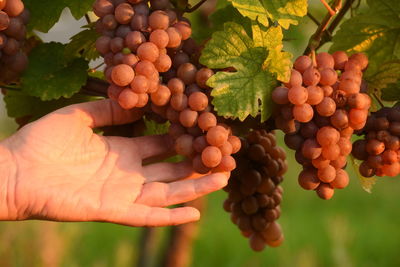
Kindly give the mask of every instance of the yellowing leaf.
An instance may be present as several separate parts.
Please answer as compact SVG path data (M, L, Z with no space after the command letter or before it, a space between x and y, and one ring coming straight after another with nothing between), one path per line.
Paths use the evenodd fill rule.
M361 165L357 162L356 161L353 156L350 157L352 164L352 165L358 177L362 187L366 192L371 193L372 193L372 189L375 184L377 180L377 178L375 177L371 177L369 178L362 176L360 172L359 171L359 165Z
M284 28L287 29L292 25L298 25L299 19L307 14L307 0L230 0L235 8L244 16L248 17L253 20L258 22L265 26L269 26L269 20L276 22Z
M268 49L269 53L267 58L263 64L263 68L268 70L273 73L277 74L277 79L283 82L289 81L291 72L292 63L291 61L292 57L291 53L282 51L283 47L283 42L282 44L283 37L282 28L279 26L272 26L269 28L265 28L264 26L254 22L252 26L253 38L256 47L264 47Z

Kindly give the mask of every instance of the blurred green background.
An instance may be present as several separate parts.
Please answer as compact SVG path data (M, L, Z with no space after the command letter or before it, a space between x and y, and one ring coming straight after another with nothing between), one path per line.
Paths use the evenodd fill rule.
M399 247L400 243L399 178L380 178L370 195L363 191L351 166L347 168L351 175L351 184L346 190L336 191L334 198L329 201L320 200L314 192L306 192L297 186L297 176L301 168L294 160L293 153L288 150L289 169L283 185L285 191L282 206L282 215L279 221L283 227L286 240L280 248L269 248L258 254L249 248L247 239L243 238L236 227L231 222L229 216L222 208L225 192L215 192L208 197L207 206L200 222L200 229L193 247L193 255L192 266L200 267L209 266L233 267L284 266L345 266L400 266ZM59 223L32 221L28 222L0 222L0 266L92 266L96 267L111 266L136 266L140 245L139 240L143 229L98 223ZM291 30L288 36L291 40L285 47L296 56L300 55L306 46L308 37L315 30L315 26L308 18L304 18L302 26ZM63 14L61 21L49 34L41 35L46 41L52 40L67 41L69 36L78 31L83 22L74 21L67 10ZM16 130L16 124L6 116L3 104L0 105L0 138L4 139ZM311 11L316 17L320 18L326 13L319 1L313 1ZM165 240L165 234L168 228L160 228L155 231L162 244ZM157 263L158 255L152 255L152 262ZM282 146L282 136L279 132L278 137ZM192 27L201 27L195 23Z

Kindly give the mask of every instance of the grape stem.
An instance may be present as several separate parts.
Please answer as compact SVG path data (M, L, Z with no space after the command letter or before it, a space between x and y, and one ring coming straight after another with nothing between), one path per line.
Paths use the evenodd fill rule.
M89 77L86 84L81 88L80 93L85 94L91 96L98 96L107 97L107 91L109 84L105 81L97 78Z
M330 5L324 0L320 0L322 4L323 4L330 14L332 16L336 15L338 11L341 7L341 1L337 1L337 3L340 3L339 6L337 4L333 10Z
M197 3L197 4L192 7L187 7L185 11L187 13L191 13L195 11L203 5L207 0L201 0L201 1Z
M381 107L382 108L386 106L381 102L380 98L375 94L377 93L372 93L372 94Z
M318 26L320 25L320 23L312 14L308 12L307 15L310 19L312 21Z
M328 12L319 25L316 31L311 37L308 45L304 53L306 55L310 54L312 52L310 51L315 51L320 45L322 38L322 37L333 17L338 13L341 8L342 4L342 0L336 0L335 3L334 8L329 8L335 11L333 13L329 11ZM325 1L322 0L320 1L326 4Z
M342 7L337 15L329 26L327 30L328 31L325 31L322 37L322 40L319 45L317 49L324 44L332 40L332 35L329 33L333 33L336 28L352 6L355 1L356 3L356 0L347 0Z

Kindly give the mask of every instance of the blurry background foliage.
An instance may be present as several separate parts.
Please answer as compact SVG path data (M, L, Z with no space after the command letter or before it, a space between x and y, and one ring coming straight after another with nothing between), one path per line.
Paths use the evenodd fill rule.
M301 189L297 184L297 178L300 168L295 162L293 152L287 149L290 167L283 184L285 190L280 221L287 239L280 248L268 248L262 253L253 252L249 247L246 239L241 236L237 228L231 222L229 216L222 208L225 192L217 192L209 195L206 211L202 216L199 234L193 248L193 266L227 266L231 267L242 266L250 267L267 266L344 266L400 266L399 248L400 242L399 179L387 178L380 178L371 195L362 190L351 166L348 167L352 178L350 185L346 190L337 191L334 198L329 201L322 201L312 194ZM58 223L31 221L27 222L0 222L0 267L13 266L86 266L102 267L107 266L135 266L138 255L141 229L100 223ZM291 27L285 35L285 50L291 52L296 57L304 51L310 36L315 30L315 25L305 16L300 22L300 27ZM69 10L65 8L59 22L47 34L37 33L46 42L54 40L66 43L69 38L80 31L80 27L86 23L83 19L76 21ZM0 137L3 139L15 132L17 127L13 120L7 117L3 103L1 103L0 116ZM201 12L196 12L192 17L194 37L200 40L204 38L206 29L203 25ZM310 12L318 18L322 18L326 11L319 1L310 1ZM158 228L161 247L164 241L167 228ZM152 261L156 267L158 258L155 254ZM277 133L282 147L282 133ZM328 43L321 50L326 51L330 48ZM362 2L361 11L366 3Z

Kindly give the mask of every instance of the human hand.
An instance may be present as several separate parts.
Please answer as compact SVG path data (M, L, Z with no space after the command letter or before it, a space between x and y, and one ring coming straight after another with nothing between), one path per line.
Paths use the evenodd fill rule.
M180 224L198 220L200 215L197 209L189 207L169 209L164 207L186 202L220 189L226 185L229 174L216 173L193 179L184 179L194 174L189 162L173 163L158 163L142 166L143 160L172 152L172 141L166 136L148 136L135 138L107 137L94 134L92 128L132 122L141 117L140 111L126 111L110 100L103 100L69 106L56 111L20 129L16 134L2 142L2 146L10 151L16 167L16 173L8 180L7 205L10 220L40 219L59 221L100 221L132 226L162 226Z

